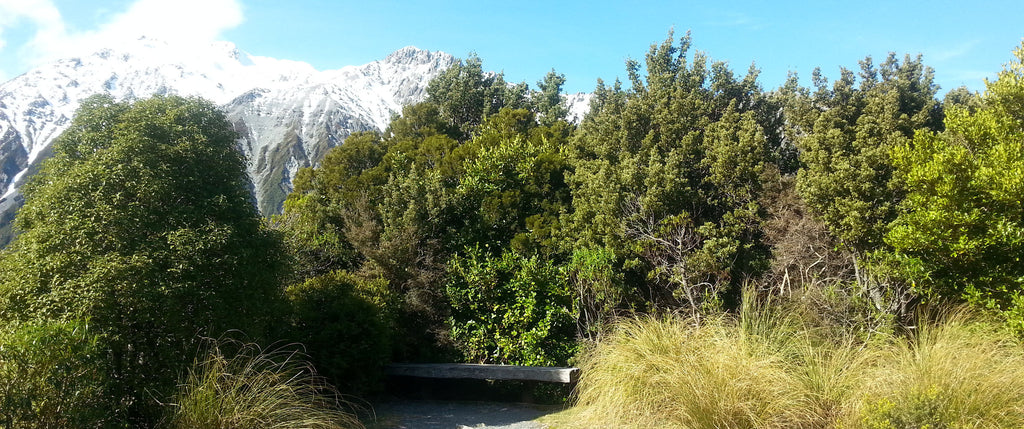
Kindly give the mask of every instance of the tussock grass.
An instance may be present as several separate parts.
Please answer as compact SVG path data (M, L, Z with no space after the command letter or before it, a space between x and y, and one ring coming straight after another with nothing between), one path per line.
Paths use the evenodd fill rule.
M629 427L750 428L775 426L799 400L788 386L794 382L785 370L786 337L777 335L765 325L767 318L751 319L743 326L726 317L705 319L699 322L693 318L670 317L658 319L648 317L621 321L609 337L586 354L581 365L583 375L577 389L577 413L571 419L576 427Z
M901 334L875 336L868 342L862 336L837 334L837 330L819 330L800 321L799 312L779 306L749 305L737 315L697 320L681 317L623 319L609 336L585 352L580 365L582 370L574 408L547 421L557 427L686 428L997 428L1024 427L1024 347L1009 333L966 312L952 311L941 317L924 317L917 327Z
M926 318L907 333L906 338L893 341L885 348L876 352L876 364L863 377L857 401L852 404L843 427L886 428L924 427L935 428L1024 428L1024 348L1006 329L961 310Z
M197 363L179 390L167 427L179 429L252 429L257 428L288 429L293 428L320 429L363 428L361 424L353 414L345 412L337 392L320 378L297 350L285 348L265 351L255 345L222 340L211 348L205 360Z

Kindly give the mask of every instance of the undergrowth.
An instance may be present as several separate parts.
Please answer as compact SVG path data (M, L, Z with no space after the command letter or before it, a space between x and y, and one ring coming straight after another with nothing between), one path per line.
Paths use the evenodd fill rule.
M363 428L354 414L345 411L351 407L343 403L335 390L318 376L299 351L287 347L265 350L253 344L221 340L212 345L204 360L196 363L181 386L173 404L174 408L167 427L178 429L244 429L259 428L288 429L292 428L323 429Z
M921 315L916 326L892 333L876 333L871 336L838 333L835 329L822 330L806 323L798 310L784 305L757 304L750 298L739 314L697 319L679 316L622 319L612 333L583 354L574 408L547 421L557 427L686 428L995 428L1024 427L1024 348L1011 334L977 315L958 310Z

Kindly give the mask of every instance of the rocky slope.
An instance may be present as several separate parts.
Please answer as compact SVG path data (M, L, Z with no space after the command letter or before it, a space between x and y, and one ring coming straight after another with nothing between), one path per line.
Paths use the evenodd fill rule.
M360 66L351 66L336 70L318 71L306 63L248 55L227 42L184 49L157 40L142 38L118 48L100 50L89 55L65 59L37 68L0 85L0 227L0 247L7 242L11 220L22 202L18 189L48 156L51 143L69 124L82 99L101 92L120 100L148 97L157 93L204 97L221 106L240 137L238 143L245 156L258 208L265 215L279 213L298 169L316 165L326 152L356 131L384 130L392 117L405 105L425 99L427 83L457 61L452 55L406 47L388 55L385 59ZM590 94L568 95L569 120L579 122L589 107Z
M341 143L351 132L385 128L392 115L404 105L424 99L427 82L456 61L455 57L442 52L431 52L409 47L397 51L380 61L328 71L318 71L304 63L247 55L226 42L182 51L158 40L140 39L122 48L101 50L90 55L62 60L36 69L0 85L0 185L5 190L0 205L0 223L7 224L21 201L17 189L47 155L51 143L68 125L82 98L102 92L119 99L141 98L155 94L199 95L221 105L240 135L239 146L245 152L258 206L264 214L277 213L298 168L314 165L329 148Z

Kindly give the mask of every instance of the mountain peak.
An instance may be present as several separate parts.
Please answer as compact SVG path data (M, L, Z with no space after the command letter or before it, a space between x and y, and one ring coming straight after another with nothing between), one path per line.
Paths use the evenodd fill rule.
M383 61L387 63L400 64L423 63L431 62L439 60L449 64L455 60L455 57L447 53L438 51L434 52L420 49L414 46L406 46L395 51L387 56Z
M392 62L411 57L415 57L416 55L421 53L425 53L429 54L429 51L423 50L411 45L398 49L390 54L385 58L385 61Z
M441 51L429 51L410 46L397 50L381 60L337 70L319 71L307 63L250 55L228 42L183 46L153 38L143 37L83 55L52 62L0 85L0 186L7 190L7 201L17 200L17 189L49 154L48 147L69 124L82 99L99 92L119 100L161 94L201 96L221 105L240 136L239 146L247 159L257 201L264 214L276 213L290 188L297 169L316 165L329 148L339 144L352 132L384 128L403 105L423 100L428 82L455 61L454 57Z

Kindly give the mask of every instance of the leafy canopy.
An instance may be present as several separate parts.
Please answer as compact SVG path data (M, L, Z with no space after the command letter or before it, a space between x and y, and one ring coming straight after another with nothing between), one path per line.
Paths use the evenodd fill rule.
M647 300L656 305L697 307L716 300L745 277L756 275L766 257L757 227L763 213L759 203L765 183L778 176L777 160L780 138L772 121L774 108L757 85L757 70L753 68L743 78L737 78L724 62L712 62L701 52L690 55L690 36L682 37L677 45L671 35L664 43L652 46L646 58L645 76L636 60L627 64L631 87L626 91L618 81L610 88L599 82L590 110L567 150L573 170L568 179L572 192L572 211L564 221L565 253L588 247L604 247L625 260L625 267L650 283L634 282L636 290L648 290Z
M1024 107L1024 45L1015 50L1016 61L1007 65L995 81L987 83L987 89L974 112L967 106L951 107L946 120L946 131L941 133L918 133L912 141L896 147L893 152L897 177L907 189L907 196L902 205L903 211L895 221L885 238L908 278L915 280L920 292L933 299L965 299L972 303L1004 312L1015 329L1024 333L1024 206L1021 198L1024 193Z
M938 88L933 82L933 69L924 66L920 56L899 61L892 53L880 66L876 67L869 56L860 63L859 83L853 72L844 68L839 79L830 86L818 69L812 76L816 87L814 95L804 95L803 112L793 117L804 133L796 137L803 166L799 173L798 190L810 208L849 249L861 252L870 251L881 246L888 223L895 219L898 204L905 192L892 180L893 172L892 149L910 141L918 130L940 131L943 127L941 106L935 97Z
M203 100L160 96L136 102L117 102L103 95L85 100L69 128L54 142L54 155L24 188L26 202L15 222L23 232L0 259L0 318L7 320L43 320L66 321L86 319L103 336L115 386L110 395L118 403L112 413L126 412L136 417L153 412L153 397L162 398L172 388L181 366L189 361L196 335L218 336L227 329L241 329L257 338L266 332L279 301L278 283L283 267L276 240L264 229L252 202L243 159L235 147L235 132L215 106Z

